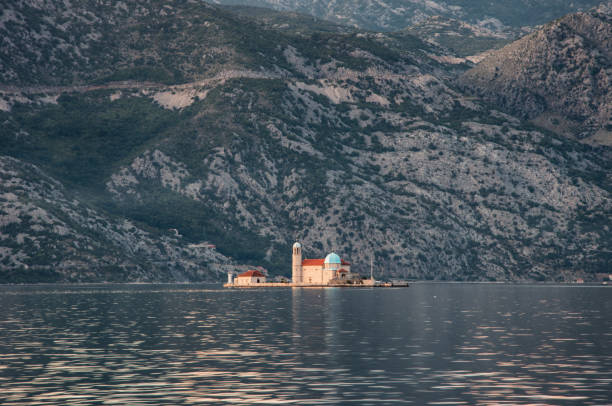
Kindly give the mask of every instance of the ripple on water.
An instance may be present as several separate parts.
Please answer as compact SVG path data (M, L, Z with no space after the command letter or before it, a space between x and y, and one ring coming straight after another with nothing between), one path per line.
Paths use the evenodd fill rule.
M611 404L609 388L612 383L611 290L566 289L553 286L535 289L527 286L420 285L400 290L300 290L232 291L196 285L127 285L0 288L0 390L4 404L250 404L254 403L311 405L342 404L510 404L523 403L554 404L562 403Z

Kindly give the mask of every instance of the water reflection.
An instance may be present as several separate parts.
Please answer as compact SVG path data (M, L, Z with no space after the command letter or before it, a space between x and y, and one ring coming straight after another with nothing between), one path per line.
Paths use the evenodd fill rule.
M611 404L610 386L612 382L612 300L612 288L579 287L424 284L405 289L300 289L228 290L202 285L125 285L25 287L0 287L0 388L3 404L300 404Z

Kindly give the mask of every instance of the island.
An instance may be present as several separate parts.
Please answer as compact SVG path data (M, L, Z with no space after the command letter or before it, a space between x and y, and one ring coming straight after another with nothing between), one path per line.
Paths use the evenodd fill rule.
M401 287L407 287L408 283L403 281L385 282L375 280L371 274L369 278L364 278L360 274L351 272L351 264L332 251L325 258L313 259L302 259L302 243L294 242L292 249L292 276L291 281L275 282L268 282L265 274L259 270L249 270L235 276L233 272L228 272L228 280L224 287L248 288L257 287Z

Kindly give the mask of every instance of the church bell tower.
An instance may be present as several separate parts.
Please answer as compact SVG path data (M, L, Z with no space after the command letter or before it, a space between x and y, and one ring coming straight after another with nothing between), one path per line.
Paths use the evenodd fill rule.
M299 284L303 283L302 276L302 247L299 242L295 242L293 246L292 259L292 282L295 284Z

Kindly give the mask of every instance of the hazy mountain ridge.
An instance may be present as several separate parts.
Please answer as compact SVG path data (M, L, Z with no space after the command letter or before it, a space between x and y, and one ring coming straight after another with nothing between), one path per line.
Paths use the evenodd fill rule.
M236 17L212 7L186 2L163 19L170 28L198 20L212 21L230 31L211 41L197 30L171 30L168 37L155 37L146 30L141 34L151 46L142 48L129 41L117 41L109 54L130 55L118 65L130 67L144 55L161 54L168 44L198 42L196 57L223 43L233 59L210 60L202 69L172 61L162 61L161 68L179 67L184 81L172 76L169 84L142 81L141 72L130 71L126 83L107 79L115 64L75 73L76 88L17 86L22 82L35 85L59 83L60 79L26 81L28 74L4 87L4 112L0 111L2 153L36 164L71 189L102 217L124 218L155 235L166 235L174 227L184 236L171 241L178 252L200 241L211 241L225 257L216 260L266 265L276 272L289 273L290 245L297 238L306 245L306 256L319 256L335 249L363 272L373 255L380 273L421 278L475 280L566 280L605 271L610 259L610 163L600 151L567 139L542 132L461 93L453 84L454 67L439 61L438 48L405 33L398 34L313 32L285 33L247 22L231 32ZM19 272L33 261L14 262L22 256L13 250L2 258L4 272ZM103 279L104 254L81 263L81 272L93 268L93 278ZM143 262L158 258L156 238L143 237ZM165 10L158 1L141 2L144 22ZM24 171L23 180L37 185L39 175ZM27 218L29 208L20 207L12 217ZM135 274L134 278L158 278L160 273ZM176 273L181 278L200 278L188 272ZM189 263L189 251L175 257ZM83 83L88 74L101 84ZM110 27L109 38L124 30ZM243 44L246 33L258 41ZM218 268L203 266L213 276ZM2 210L14 210L5 200ZM108 241L105 230L97 239ZM216 261L201 258L203 265Z
M334 1L312 0L211 0L210 3L233 5L244 5L273 8L279 10L296 11L343 24L376 31L398 31L422 22L432 16L442 16L448 18L462 20L500 32L510 31L546 23L554 19L575 11L588 9L598 4L599 0L583 0L570 2L563 0L542 0L535 2L527 0L516 0L501 2L494 2L483 0L461 1L419 0L338 0Z
M464 74L461 80L469 89L514 114L530 119L560 134L583 138L591 136L599 131L608 133L607 143L612 142L612 96L610 92L612 76L612 15L609 4L587 13L573 14L551 23L539 30L491 54L475 67ZM600 138L605 134L599 133Z
M456 55L460 57L470 57L472 61L477 62L481 59L478 54L498 48L509 43L519 33L500 32L470 24L457 20L434 16L407 29L406 32L435 44L446 48L450 50L452 55Z
M253 20L271 29L287 32L298 35L303 34L310 34L317 32L352 33L360 30L357 28L337 23L306 14L290 11L282 11L270 8L240 5L225 6L219 5L223 9L246 19Z

